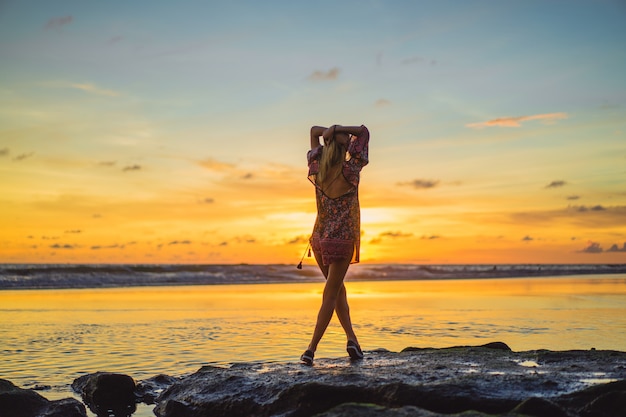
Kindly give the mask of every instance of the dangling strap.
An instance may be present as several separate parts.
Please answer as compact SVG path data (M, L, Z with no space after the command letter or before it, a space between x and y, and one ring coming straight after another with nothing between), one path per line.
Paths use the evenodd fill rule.
M301 259L301 260L297 266L297 269L302 269L302 263L304 258L308 250L308 257L311 257L310 245L310 241L309 241Z

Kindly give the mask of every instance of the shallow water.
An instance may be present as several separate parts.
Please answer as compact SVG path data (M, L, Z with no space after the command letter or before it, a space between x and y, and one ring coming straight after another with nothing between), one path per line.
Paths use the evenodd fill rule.
M50 399L70 396L69 384L80 375L98 371L122 372L140 380L162 373L178 376L196 371L201 365L251 361L296 361L308 343L321 298L321 283L53 290L0 291L0 377L26 388L36 385L51 385L51 389L40 393ZM481 344L493 341L504 341L515 351L542 349L560 350L597 348L626 351L626 274L552 278L362 282L346 282L355 329L365 350L379 348L398 351L407 346L434 347ZM335 318L318 348L317 357L345 356L345 336ZM152 415L150 407L141 406L135 416Z

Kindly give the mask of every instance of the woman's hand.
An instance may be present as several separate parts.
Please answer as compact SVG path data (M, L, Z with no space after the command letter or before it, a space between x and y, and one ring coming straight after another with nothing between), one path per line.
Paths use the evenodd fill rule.
M337 125L333 125L326 129L325 129L322 135L325 144L327 144L333 137L334 136L336 131Z

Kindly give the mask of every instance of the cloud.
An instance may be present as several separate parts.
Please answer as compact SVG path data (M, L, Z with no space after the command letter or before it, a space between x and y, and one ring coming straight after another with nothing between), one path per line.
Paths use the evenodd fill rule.
M31 153L25 153L18 155L12 159L14 160L12 161L21 161L31 157L34 155L34 152L29 152Z
M555 121L568 118L568 113L561 112L557 113L553 113L539 114L527 116L509 117L497 118L483 122L471 123L465 125L466 127L473 128L498 127L521 127L521 123L524 122L534 120L541 120L545 123L554 123Z
M308 79L312 81L331 81L337 79L340 71L340 68L334 67L327 71L323 71L315 70L312 74L308 76Z
M115 165L116 163L116 161L102 161L97 164L100 166L105 166L110 167Z
M206 204L212 204L216 201L212 198L209 197L205 198L201 201L201 203Z
M7 148L2 148L4 149L0 149L0 157L4 156L8 156L9 154L9 149Z
M49 19L45 27L47 29L53 29L60 28L73 22L73 18L72 14L67 16L57 17Z
M584 205L580 206L571 206L567 208L572 209L578 212L599 211L605 211L608 209L601 205L597 205L589 207L588 207Z
M433 240L441 238L439 235L433 235L427 236L425 235L420 238L423 240Z
M383 232L379 234L380 237L399 238L409 237L412 236L412 233L405 233L398 231L386 231L388 232Z
M115 36L111 38L110 38L108 42L109 45L113 45L118 43L124 40L124 37L122 36Z
M391 101L390 101L386 99L379 99L375 102L375 106L378 107L385 107L391 105Z
M606 252L626 252L626 242L624 242L622 248L619 248L617 244L613 244Z
M413 234L411 233L404 233L400 231L387 231L379 234L377 236L370 240L371 245L372 244L376 244L380 243L385 239L390 239L407 238L413 236Z
M416 179L410 182L398 183L400 185L408 185L413 187L417 189L427 189L436 187L439 183L439 180L430 180L420 179Z
M75 247L74 245L66 244L55 244L48 246L53 249L74 249Z
M579 252L593 254L602 253L603 251L599 243L595 242L589 242L588 246Z
M75 230L67 230L63 233L70 234L78 234L82 233L82 231L78 229L73 229Z
M103 89L96 86L92 84L87 84L71 83L70 87L81 90L85 92L98 95L109 96L113 97L120 95L120 93L112 90Z
M559 181L553 181L546 186L544 187L547 188L557 188L565 186L567 183L568 182L561 180L557 180Z
M604 250L599 243L589 241L588 246L580 251L578 251L582 253L597 254L607 252L626 252L626 242L624 242L622 248L619 247L618 244L613 244L608 250Z
M135 164L133 165L126 166L121 170L124 172L141 170L143 168L139 165Z
M183 240L181 241L175 240L170 242L169 241L168 245L186 245L191 244L191 241L189 240Z
M535 239L531 237L532 236L526 235L523 239L522 237L522 241L532 241Z
M569 200L577 200L581 197L577 195L570 195L572 196L567 196L566 199Z
M91 250L110 249L118 248L122 249L126 246L122 245L114 244L112 245L97 245L91 246Z
M212 158L207 158L198 162L199 165L210 170L220 172L229 172L235 170L236 166L234 164L222 162L216 160Z
M301 244L308 243L309 239L309 236L307 235L299 235L301 236L296 236L296 237L288 241L287 244Z

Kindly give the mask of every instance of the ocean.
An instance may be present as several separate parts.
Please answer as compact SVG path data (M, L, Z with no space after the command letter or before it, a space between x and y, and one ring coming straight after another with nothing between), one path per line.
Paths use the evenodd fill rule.
M122 372L140 381L162 373L180 377L208 364L226 366L238 362L296 362L309 341L321 299L324 281L316 267L309 265L298 271L294 265L0 265L0 376L24 388L39 388L42 395L52 400L72 396L69 384L80 375L99 371ZM351 266L346 283L354 326L364 351L382 348L395 352L407 347L442 347L483 344L494 341L506 342L514 351L588 349L626 350L626 265L358 265ZM334 318L316 353L316 357L345 357L345 336ZM139 405L135 417L153 416L150 406Z

